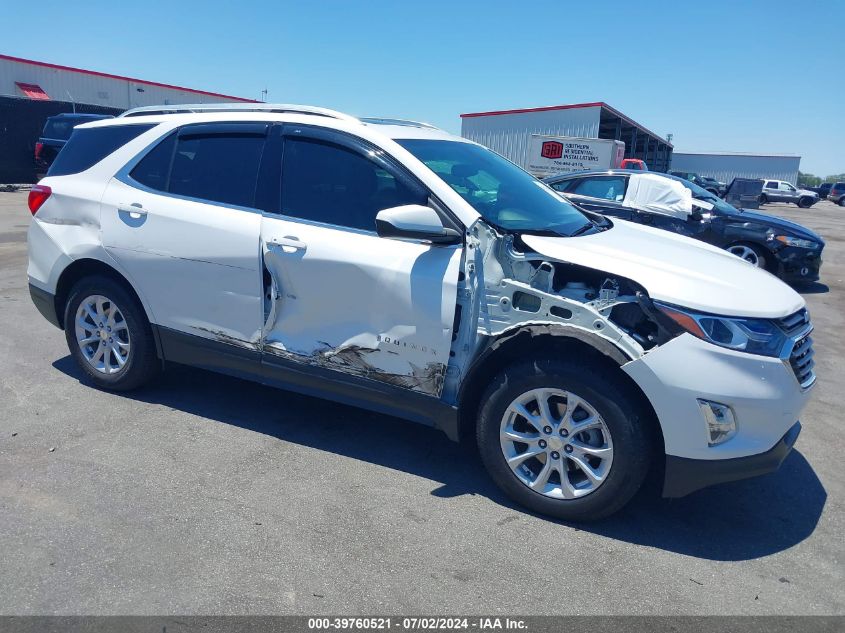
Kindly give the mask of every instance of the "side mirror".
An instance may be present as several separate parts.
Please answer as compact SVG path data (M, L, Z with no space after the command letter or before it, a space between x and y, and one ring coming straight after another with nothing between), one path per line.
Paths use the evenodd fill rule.
M406 238L428 241L439 244L453 244L459 242L461 237L459 232L451 228L444 227L440 217L435 210L429 207L420 205L404 205L382 210L376 215L376 224L377 232L380 237L395 238Z

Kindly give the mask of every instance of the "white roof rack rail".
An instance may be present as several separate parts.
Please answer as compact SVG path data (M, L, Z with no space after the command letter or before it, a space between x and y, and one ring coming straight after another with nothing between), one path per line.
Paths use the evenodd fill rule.
M426 128L430 129L439 130L436 126L423 122L405 119L377 117L363 117L359 120L364 123L380 125L391 125Z
M356 117L330 109L311 106L288 104L249 103L236 103L180 104L137 107L128 110L119 115L120 118L139 116L165 114L213 112L259 112L307 114L349 121L359 121Z

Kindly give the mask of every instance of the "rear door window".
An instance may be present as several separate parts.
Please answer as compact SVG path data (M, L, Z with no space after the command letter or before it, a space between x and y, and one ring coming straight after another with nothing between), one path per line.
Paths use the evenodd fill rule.
M765 186L765 188L772 189L777 189L778 187L778 182L776 181L768 181Z
M153 127L153 125L115 125L115 126L75 129L66 145L60 151L48 171L47 176L62 176L79 173L88 169L127 143Z
M189 125L161 140L129 173L134 181L156 190L200 200L244 207L254 207L259 168L264 148L268 125L247 123Z

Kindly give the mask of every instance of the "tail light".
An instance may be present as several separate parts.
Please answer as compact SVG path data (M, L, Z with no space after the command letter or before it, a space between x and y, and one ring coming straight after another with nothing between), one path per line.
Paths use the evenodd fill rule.
M49 198L52 193L50 186L40 185L34 185L30 191L28 198L28 205L33 217L48 198Z
M36 142L34 149L34 158L37 160L41 158L41 156L43 149L43 143L39 142Z

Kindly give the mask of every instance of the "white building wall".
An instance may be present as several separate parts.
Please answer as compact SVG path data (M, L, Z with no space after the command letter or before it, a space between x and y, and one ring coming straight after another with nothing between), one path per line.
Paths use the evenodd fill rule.
M711 177L723 182L730 183L735 177L785 180L796 186L801 156L783 155L767 155L716 153L688 153L675 151L672 156L671 171L693 172L703 176Z
M148 83L109 77L0 58L0 95L26 97L15 82L39 85L52 100L91 104L124 109L148 105L188 103L210 103L243 99L231 98L192 91L153 85Z
M462 117L461 133L463 137L486 146L521 166L526 164L530 142L531 134L538 134L587 138L598 138L601 106L589 107Z

